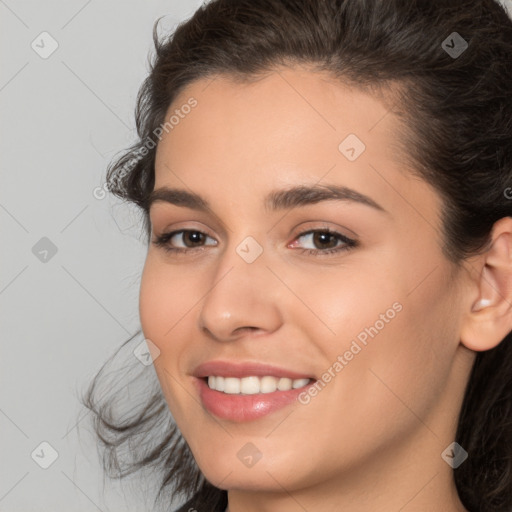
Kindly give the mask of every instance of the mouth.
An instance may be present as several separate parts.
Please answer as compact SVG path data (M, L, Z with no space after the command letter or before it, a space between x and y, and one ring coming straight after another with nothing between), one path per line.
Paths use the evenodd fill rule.
M258 363L235 363L224 361L210 361L197 367L193 375L199 398L205 411L221 419L234 422L244 422L253 421L276 412L298 401L298 396L317 381L310 375L270 365Z
M272 393L278 391L288 391L292 389L299 389L304 387L311 383L314 379L308 378L293 379L285 377L275 377L270 375L264 376L250 376L239 378L214 375L203 378L209 389L227 394L236 395L251 395Z

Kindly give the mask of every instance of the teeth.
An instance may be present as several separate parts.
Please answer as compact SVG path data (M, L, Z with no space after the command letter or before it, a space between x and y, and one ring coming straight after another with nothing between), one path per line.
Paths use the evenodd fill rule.
M297 379L293 381L292 380L292 385L293 389L295 389L306 386L309 382L310 379Z
M282 391L286 391L292 389L292 380L288 378L280 378L277 384L277 386L278 390Z
M269 376L265 376L260 379L260 392L263 393L267 393L276 391L277 387L277 379L273 377Z
M260 383L258 377L247 377L240 379L240 392L243 394L255 394L260 392Z
M229 394L248 394L269 393L277 391L275 390L284 391L300 388L306 386L311 380L306 378L302 379L277 378L272 376L266 376L262 377L252 376L241 378L214 376L208 376L208 385L210 389L223 392Z
M241 380L237 378L226 377L224 380L224 393L231 394L239 394L240 392Z

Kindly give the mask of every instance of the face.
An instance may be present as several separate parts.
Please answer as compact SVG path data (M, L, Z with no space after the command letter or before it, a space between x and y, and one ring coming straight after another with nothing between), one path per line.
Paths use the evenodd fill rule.
M458 339L460 292L453 268L441 251L440 197L428 184L412 175L400 161L397 148L398 121L380 99L303 68L287 68L245 85L223 76L191 83L172 104L166 117L178 116L158 144L155 171L155 194L150 210L152 240L147 255L140 291L140 315L144 335L157 348L154 366L173 417L207 479L223 489L298 489L356 474L365 460L388 461L413 439L424 444L437 442L425 425L440 434L454 427L454 418L446 418L446 408L454 404L453 363L460 345ZM435 446L436 457L446 446L443 442ZM164 189L186 192L180 195Z

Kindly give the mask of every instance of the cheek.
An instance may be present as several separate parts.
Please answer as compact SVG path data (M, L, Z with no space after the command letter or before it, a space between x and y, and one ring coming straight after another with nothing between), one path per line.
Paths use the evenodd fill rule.
M197 300L194 293L194 285L191 281L180 278L179 273L176 269L158 261L156 257L148 255L142 273L139 297L139 312L142 329L145 337L151 339L164 354L172 339L173 345L178 341L175 333L179 328L189 309Z
M396 298L403 308L377 335L368 342L367 357L363 363L370 379L372 390L366 397L374 396L374 401L381 400L399 415L402 408L405 416L409 414L407 406L423 417L427 410L434 406L437 398L441 396L448 380L454 352L458 346L455 298L447 286L449 276L445 269L439 267L429 278L413 291L394 295L388 293L389 299Z
M361 348L369 347L372 339L377 339L383 335L402 313L396 310L401 309L400 295L390 282L388 272L379 277L378 270L373 262L360 261L346 269L340 269L323 279L315 277L308 280L300 279L297 283L302 281L300 289L294 282L294 291L303 298L314 316L298 307L295 309L302 315L296 315L293 321L301 325L303 332L308 333L311 340L328 356L328 360L332 362L341 354L350 349L353 340L358 340Z
M159 278L159 274L155 265L151 263L148 255L143 271L141 281L139 296L139 313L141 325L145 338L152 340L157 345L160 350L163 348L160 343L166 322L165 311L167 309L171 310L168 300L170 299L165 292L166 288L164 279Z
M187 395L183 396L183 387L177 383L176 376L181 374L180 364L182 360L181 355L185 349L187 337L185 333L187 314L192 304L196 302L197 298L192 297L194 286L190 281L180 278L175 268L160 262L156 257L148 255L142 273L139 297L139 313L142 330L145 338L150 340L159 349L159 354L154 360L154 368L170 410L179 426L184 413L182 405L186 401Z
M452 278L449 265L439 253L418 243L421 250L417 255L397 244L397 250L384 252L372 261L360 260L356 272L348 272L321 288L310 287L311 303L337 335L312 337L322 342L328 369L340 356L344 356L343 368L339 365L332 371L338 375L332 388L334 401L344 403L348 409L370 415L378 424L382 417L402 418L404 426L414 417L404 404L419 413L432 407L447 381L458 340L457 298L449 285Z

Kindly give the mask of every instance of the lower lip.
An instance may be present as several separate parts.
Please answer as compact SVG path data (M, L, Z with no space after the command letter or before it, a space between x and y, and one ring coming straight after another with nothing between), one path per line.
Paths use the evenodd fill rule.
M204 407L211 413L219 418L236 422L245 422L252 421L270 414L285 407L293 402L297 400L298 395L308 389L314 382L300 388L286 391L277 391L269 393L261 393L248 395L240 394L228 394L210 389L204 379L196 379L199 389L200 398Z

